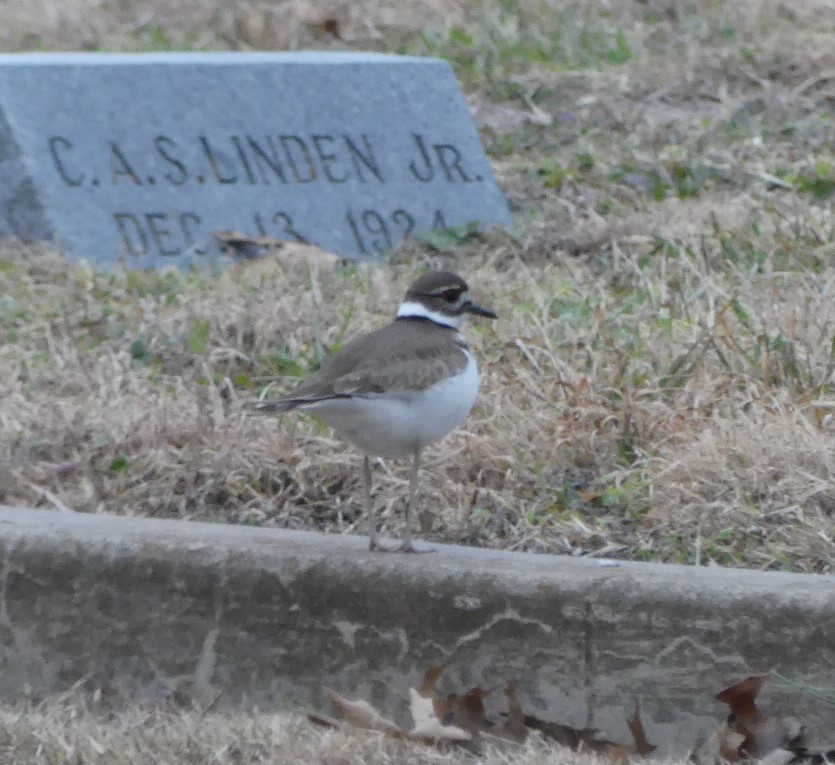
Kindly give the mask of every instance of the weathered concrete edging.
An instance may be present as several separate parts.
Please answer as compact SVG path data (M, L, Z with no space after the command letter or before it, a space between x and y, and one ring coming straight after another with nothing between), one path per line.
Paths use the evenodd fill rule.
M207 700L223 692L218 704L282 708L325 708L322 684L368 700L387 711L402 706L407 689L430 663L446 663L448 688L498 687L512 678L519 683L526 709L539 716L581 726L590 722L612 738L628 740L625 718L638 697L649 737L666 751L691 744L697 732L710 730L725 712L712 693L749 674L775 669L802 682L831 686L835 659L835 577L623 563L445 547L430 555L368 554L365 538L185 522L86 515L0 507L0 698L8 700L63 691L78 683L137 700L174 688ZM771 686L765 703L788 710L828 736L831 711Z

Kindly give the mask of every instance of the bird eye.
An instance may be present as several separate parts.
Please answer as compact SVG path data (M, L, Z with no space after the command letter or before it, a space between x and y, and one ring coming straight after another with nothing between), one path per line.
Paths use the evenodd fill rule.
M455 288L450 288L441 293L440 297L447 302L452 303L457 302L461 295L461 291Z

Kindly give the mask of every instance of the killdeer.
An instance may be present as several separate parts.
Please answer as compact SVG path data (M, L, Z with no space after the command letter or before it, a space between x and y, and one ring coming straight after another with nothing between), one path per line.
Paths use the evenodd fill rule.
M406 512L406 528L399 551L413 552L410 522L414 504L421 453L426 446L445 437L467 416L475 401L479 385L477 362L458 329L466 313L496 319L496 313L473 302L467 283L457 274L438 270L422 276L410 286L393 322L354 340L324 362L321 368L292 392L280 398L259 403L257 410L268 412L284 412L299 408L310 412L362 451L365 498L371 550L383 549L378 538L371 497L371 457L411 457L412 463Z

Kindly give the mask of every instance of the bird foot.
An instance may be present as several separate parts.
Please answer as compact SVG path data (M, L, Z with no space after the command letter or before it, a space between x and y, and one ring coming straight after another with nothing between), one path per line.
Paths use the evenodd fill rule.
M434 547L429 547L422 549L416 548L412 542L409 540L403 542L400 546L394 549L395 552L412 553L432 553L436 551Z
M384 545L376 538L369 539L369 551L373 552L390 553L431 553L436 551L435 548L429 547L421 549L417 548L411 540L405 540L398 546L389 547Z

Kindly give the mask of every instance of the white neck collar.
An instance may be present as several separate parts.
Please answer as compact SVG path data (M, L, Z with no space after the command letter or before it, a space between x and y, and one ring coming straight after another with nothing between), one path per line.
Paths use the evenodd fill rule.
M398 318L405 317L409 318L414 317L425 318L437 324L454 329L458 329L461 322L461 316L454 316L446 315L436 311L431 310L421 303L407 300L401 303L396 314Z

